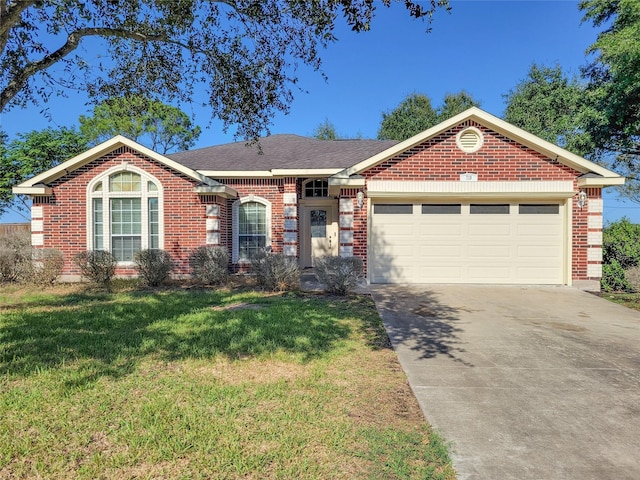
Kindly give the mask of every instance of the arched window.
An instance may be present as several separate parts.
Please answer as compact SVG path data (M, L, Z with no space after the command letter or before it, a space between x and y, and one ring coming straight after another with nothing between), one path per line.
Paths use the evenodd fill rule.
M95 179L88 185L87 230L87 245L90 250L110 250L119 262L132 262L135 253L143 249L163 249L162 220L161 210L162 190L159 181L140 169L128 165L115 167Z
M270 246L271 242L271 203L260 197L249 196L236 201L233 206L233 253L232 258L234 263L241 262L246 262L250 260L254 253L263 248Z

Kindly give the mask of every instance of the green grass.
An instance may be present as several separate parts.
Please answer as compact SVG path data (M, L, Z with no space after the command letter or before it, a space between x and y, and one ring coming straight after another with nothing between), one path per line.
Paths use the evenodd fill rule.
M64 286L39 292L9 286L0 293L0 478L137 478L248 478L317 479L346 478L451 479L455 477L444 443L423 420L369 297L336 298L302 294L268 295L252 291L176 290L107 292L85 290L80 286Z
M623 293L605 292L598 294L608 300L614 303L617 303L631 309L640 310L640 294L634 293Z

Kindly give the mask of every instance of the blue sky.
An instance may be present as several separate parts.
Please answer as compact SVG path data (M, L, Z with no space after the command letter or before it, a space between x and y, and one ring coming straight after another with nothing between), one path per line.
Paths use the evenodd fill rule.
M505 108L503 96L524 78L533 63L548 65L560 64L565 72L576 75L587 61L585 51L594 41L599 31L587 23L582 23L577 1L561 0L509 0L497 1L475 0L451 0L452 13L436 12L430 34L425 32L426 24L410 18L400 3L388 9L380 4L370 32L355 34L345 24L339 24L336 34L338 40L323 53L323 70L328 77L326 82L319 73L304 68L299 71L301 91L296 93L289 115L276 115L270 133L293 133L310 136L318 125L327 118L342 135L375 138L383 112L393 109L408 94L415 92L427 94L437 107L445 94L466 90L481 102L482 109L501 117ZM83 95L74 94L69 98L54 98L48 105L50 120L36 106L26 110L15 109L0 115L0 125L11 137L17 133L54 126L77 125L78 116L91 112ZM205 108L181 105L184 111L195 116L195 122L204 128L196 148L233 141L232 133L224 134L216 121L212 122ZM640 206L620 200L614 190L609 189L605 197L605 220L612 221L624 216L640 223ZM22 221L21 217L9 214L0 218L0 222Z

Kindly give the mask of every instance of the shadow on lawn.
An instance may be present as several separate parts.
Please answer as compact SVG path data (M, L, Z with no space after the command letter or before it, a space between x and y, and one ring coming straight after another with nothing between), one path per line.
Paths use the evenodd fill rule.
M82 293L61 296L49 301L40 300L21 308L3 313L4 318L0 324L0 374L7 373L25 375L73 362L78 363L78 378L68 380L70 384L91 383L103 376L118 377L132 372L144 357L169 361L190 358L212 358L219 355L232 359L272 354L281 351L295 354L304 362L322 355L334 348L336 342L350 335L351 327L340 320L345 317L345 304L327 302L316 298L294 297L260 297L248 292L245 296L213 291L166 291L162 292L137 292L121 295ZM229 302L259 303L260 308L218 310L211 307Z

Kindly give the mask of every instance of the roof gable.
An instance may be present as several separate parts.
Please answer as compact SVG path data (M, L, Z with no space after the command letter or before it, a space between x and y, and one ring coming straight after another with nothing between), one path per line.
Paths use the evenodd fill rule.
M189 168L138 143L123 136L118 135L48 170L25 181L14 188L14 193L27 194L46 194L46 185L95 160L119 148L125 146L193 179L200 183L210 186L217 186L219 183Z
M348 178L353 175L359 175L366 171L423 143L436 136L470 120L475 122L507 138L525 146L583 174L595 174L597 178L590 177L590 186L599 186L618 185L624 183L624 178L616 173L568 151L515 126L476 107L473 107L425 131L418 134L342 171L335 175L336 178Z

